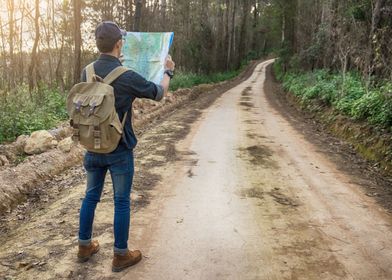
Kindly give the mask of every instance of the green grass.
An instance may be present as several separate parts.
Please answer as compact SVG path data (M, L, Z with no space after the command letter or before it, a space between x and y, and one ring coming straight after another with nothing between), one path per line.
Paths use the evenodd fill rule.
M180 72L176 73L176 74L171 82L170 86L170 90L174 91L181 88L189 88L201 84L207 84L216 83L234 78L236 76L239 74L240 70L236 70L238 71L233 71L220 73L216 73L208 75L191 73L184 73Z
M388 129L392 130L392 82L384 80L378 82L377 86L367 88L365 82L357 72L349 72L343 77L342 73L336 73L323 69L316 70L312 72L307 72L291 71L283 73L279 60L274 66L276 76L283 84L284 89L297 96L303 105L310 105L316 102L325 106L331 107L354 120L359 120L366 121L371 124L384 127Z
M28 135L37 130L46 130L56 127L62 121L68 119L66 108L66 97L67 93L63 93L57 89L42 88L34 92L30 95L26 86L20 86L11 93L0 93L0 143L9 142L14 141L19 135L26 134ZM171 82L170 90L176 90L180 88L189 88L201 84L206 84L221 82L233 78L239 74L242 69L223 73L217 73L209 75L203 75L191 73L177 73Z
M66 94L56 89L41 88L30 95L25 85L17 88L11 93L5 94L4 92L0 97L0 143L5 142L9 142L15 140L17 136L24 134L29 134L34 131L44 129L49 129L55 127L60 122L67 119L66 106L65 107Z

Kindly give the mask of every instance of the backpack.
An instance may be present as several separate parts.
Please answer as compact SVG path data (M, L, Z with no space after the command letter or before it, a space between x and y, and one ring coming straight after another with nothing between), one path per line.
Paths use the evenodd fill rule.
M79 83L73 86L70 91L67 98L67 110L71 119L70 123L73 130L72 140L79 143L90 152L99 153L110 153L116 149L122 136L127 114L126 112L121 123L115 108L115 100L114 89L110 84L116 80L121 75L130 69L123 66L119 66L112 71L103 79L95 74L93 62L86 67L86 82Z

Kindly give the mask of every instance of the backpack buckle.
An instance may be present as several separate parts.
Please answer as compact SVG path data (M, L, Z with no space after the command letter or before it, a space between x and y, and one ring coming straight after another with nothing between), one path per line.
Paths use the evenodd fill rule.
M101 147L101 139L99 138L95 138L94 141L94 149L100 149Z
M75 142L79 142L80 138L80 134L79 125L75 124L73 126L73 131L72 140Z
M79 100L75 105L76 111L79 112L80 112L82 102Z
M88 117L92 115L93 114L96 107L96 102L95 102L91 105L88 115Z

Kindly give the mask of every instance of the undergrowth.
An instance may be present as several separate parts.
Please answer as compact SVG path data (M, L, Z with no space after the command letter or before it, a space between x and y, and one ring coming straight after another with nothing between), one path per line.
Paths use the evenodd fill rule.
M233 71L218 73L211 74L207 75L206 74L184 73L180 72L176 73L176 74L171 82L170 86L170 90L174 91L180 88L189 88L201 84L207 84L216 83L234 78L236 76L239 74L240 70L236 70L238 71Z
M290 92L299 98L300 102L305 106L317 103L327 107L331 107L354 120L366 121L371 124L384 127L392 132L392 82L388 81L380 81L374 86L367 87L365 82L359 74L355 72L347 72L343 77L343 74L322 69L315 70L311 72L289 71L284 73L278 59L274 66L276 77L282 82L285 90Z
M49 129L54 127L60 122L67 119L66 106L65 106L66 94L61 92L57 89L40 88L30 95L26 86L21 86L8 93L4 93L0 94L0 143L4 142L13 141L18 136L24 134L29 134L34 131L44 129Z
M14 141L19 135L26 134L30 134L34 131L54 128L62 121L66 120L68 117L66 110L66 93L62 92L58 89L50 89L46 87L42 87L34 92L30 94L26 85L15 88L12 92L0 92L0 143L9 142ZM244 61L240 69L231 71L206 75L205 74L185 73L177 72L170 85L170 90L174 91L180 88L189 88L201 84L215 83L231 79L238 75L243 69L247 65L248 61Z

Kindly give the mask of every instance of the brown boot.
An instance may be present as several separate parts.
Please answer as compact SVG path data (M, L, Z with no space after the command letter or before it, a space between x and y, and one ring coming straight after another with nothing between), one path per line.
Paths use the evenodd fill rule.
M115 272L119 272L125 269L126 268L136 264L142 259L142 255L140 251L140 250L129 251L128 249L128 252L124 255L116 254L115 252L112 264L112 271Z
M90 257L98 252L100 248L98 241L94 240L88 245L79 245L79 250L77 255L79 263L80 262L84 262L88 261Z

